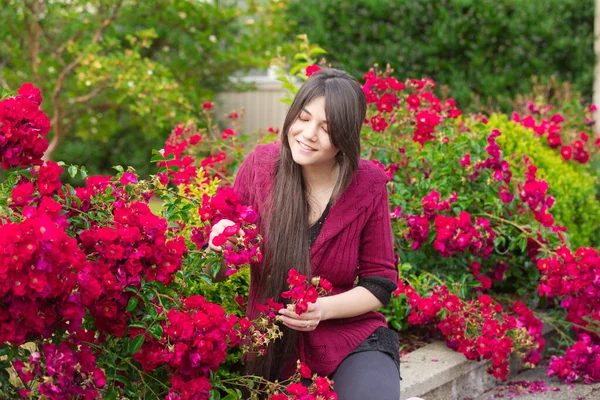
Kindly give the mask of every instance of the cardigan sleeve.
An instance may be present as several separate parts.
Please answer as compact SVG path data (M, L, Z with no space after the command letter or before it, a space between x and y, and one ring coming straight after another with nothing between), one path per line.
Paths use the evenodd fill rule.
M252 204L253 200L253 195L252 191L253 183L254 166L255 152L251 152L248 156L242 163L236 175L233 188L240 198L241 203L248 206Z
M389 209L388 196L387 188L385 182L378 182L374 191L375 200L373 200L371 213L361 233L360 241L358 275L359 280L363 280L367 277L380 277L388 279L396 283L398 279L397 258L394 252L393 239Z

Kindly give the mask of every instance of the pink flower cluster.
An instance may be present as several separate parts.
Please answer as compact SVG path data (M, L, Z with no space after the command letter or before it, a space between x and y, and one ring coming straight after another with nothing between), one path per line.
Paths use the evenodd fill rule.
M287 282L289 286L290 290L282 293L281 297L285 299L290 299L296 314L300 315L304 313L308 310L308 304L316 302L319 296L320 295L324 295L331 291L333 288L330 282L323 278L313 278L315 285L307 281L307 277L298 273L298 271L293 268L288 271L288 277Z
M20 359L16 359L13 364L14 368L23 384L28 385L33 381L40 382L36 389L42 397L51 400L59 400L76 397L86 400L93 400L99 398L99 393L97 389L103 387L106 383L106 378L103 370L97 367L96 358L88 346L81 343L75 351L68 344L63 342L58 345L47 343L42 346L42 352L33 352L26 364ZM19 390L21 398L28 398L32 393L31 388Z
M556 256L538 260L537 265L542 275L538 287L539 295L547 297L561 299L561 306L567 311L566 320L574 324L572 329L579 334L577 342L568 350L563 357L553 357L548 371L549 375L557 375L562 379L568 382L580 380L588 382L600 382L600 337L597 333L597 325L600 321L600 255L596 249L588 248L578 248L574 255L568 247L561 247L556 252Z
M41 92L30 83L25 83L18 91L18 95L0 101L0 167L4 169L10 169L15 167L24 168L31 165L42 165L42 157L48 146L48 142L45 137L50 129L50 120L39 107L42 102Z
M463 301L456 295L449 292L445 285L431 288L432 294L428 297L422 297L410 286L399 280L399 287L395 295L405 294L409 304L412 308L408 318L408 323L419 325L437 321L437 326L445 337L449 347L463 354L470 360L489 359L493 362L489 372L499 379L505 379L509 371L510 354L514 351L518 343L510 336L517 336L515 329L522 328L527 338L524 343L533 342L523 351L527 361L535 365L539 360L539 355L544 345L541 335L541 323L520 303L515 309L519 318L503 313L503 309L500 304L487 295L480 295L474 300Z

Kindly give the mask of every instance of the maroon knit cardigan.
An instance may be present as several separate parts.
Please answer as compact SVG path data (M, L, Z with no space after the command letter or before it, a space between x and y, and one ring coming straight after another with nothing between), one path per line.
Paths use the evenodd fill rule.
M371 162L361 159L357 170L349 186L332 206L319 234L310 251L312 276L320 276L330 281L334 287L332 295L347 291L356 286L357 277L380 276L396 282L398 278L397 261L394 251L386 184L388 179L384 172ZM284 377L291 373L297 358L306 363L313 372L323 376L331 375L346 356L379 327L388 325L382 313L369 312L355 317L322 321L313 332L299 333L296 353L285 368ZM275 171L279 153L279 143L258 146L241 165L233 187L243 203L254 208L260 215L267 201L273 194ZM256 317L257 311L255 307L261 296L261 288L256 285L260 264L251 266L251 279L247 312L249 318Z

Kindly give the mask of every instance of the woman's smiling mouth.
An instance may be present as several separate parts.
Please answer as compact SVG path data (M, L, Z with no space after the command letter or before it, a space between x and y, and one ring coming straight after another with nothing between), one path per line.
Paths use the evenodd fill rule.
M299 144L300 149L304 150L305 151L313 152L317 150L315 149L314 149L311 147L310 147L299 141L296 142Z

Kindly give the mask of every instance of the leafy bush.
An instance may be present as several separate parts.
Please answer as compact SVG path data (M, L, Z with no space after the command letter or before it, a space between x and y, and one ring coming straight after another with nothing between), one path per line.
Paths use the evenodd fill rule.
M230 76L235 73L268 66L274 46L286 46L278 35L290 29L282 17L287 1L223 1L219 2L167 0L158 2L107 0L73 0L66 5L62 2L22 2L10 0L3 2L0 24L4 27L0 32L0 86L15 89L24 81L32 82L47 94L44 109L53 121L48 157L72 138L77 143L61 150L56 156L70 163L85 162L92 174L100 173L123 161L147 174L147 156L154 145L162 143L174 124L196 117L195 112L204 101L211 99L215 91L231 86ZM104 154L89 154L107 150Z
M292 0L288 12L288 19L297 21L299 30L308 34L309 38L330 52L329 61L359 77L367 67L377 63L382 67L389 62L400 80L409 77L429 77L450 87L453 98L464 108L470 108L472 93L482 97L511 97L517 93L529 92L531 75L548 76L556 74L559 80L572 82L586 96L591 97L594 62L593 45L593 0L483 0L455 0L441 1L419 0Z
M600 224L600 204L598 200L598 186L597 179L591 175L587 166L565 161L561 155L543 144L543 139L536 135L530 130L508 120L508 116L495 114L490 117L488 125L498 128L503 134L497 139L503 151L517 174L523 172L520 161L523 155L527 155L539 169L539 176L549 183L549 192L555 197L556 202L552 208L553 214L559 225L565 225L568 229L567 233L574 247L600 246L600 233L597 228Z

